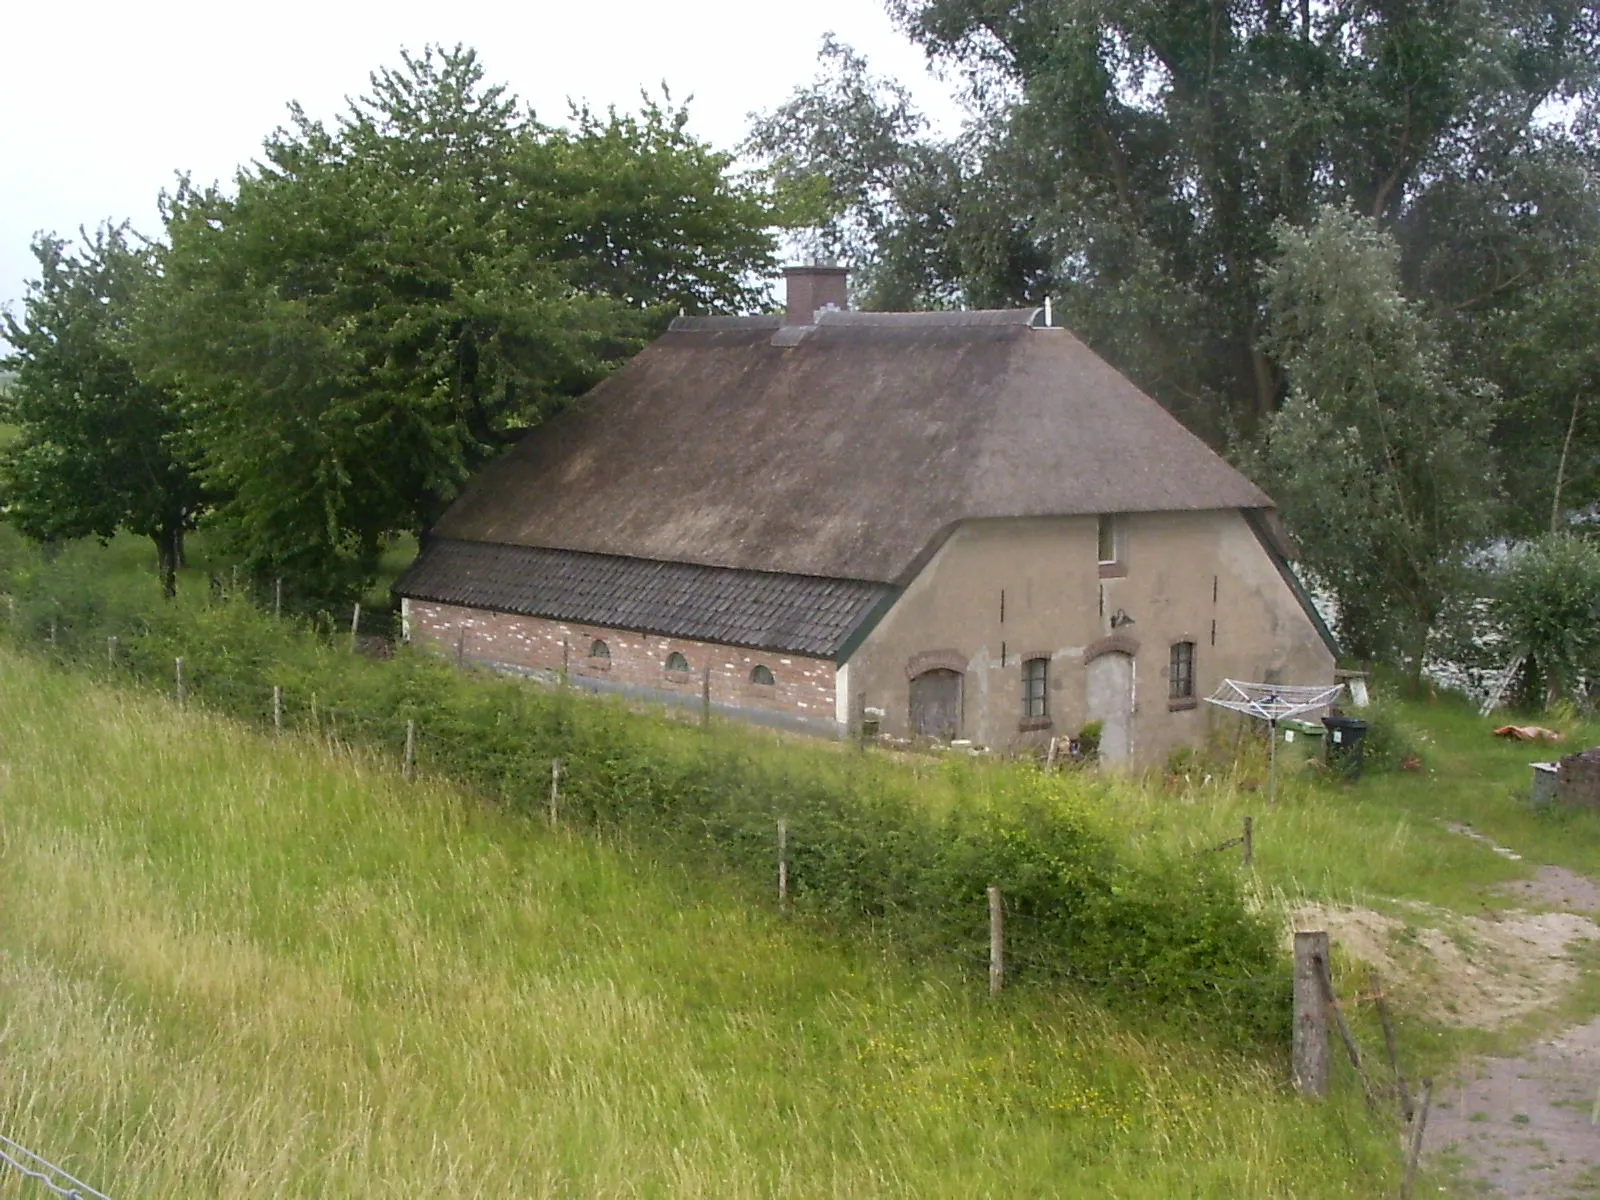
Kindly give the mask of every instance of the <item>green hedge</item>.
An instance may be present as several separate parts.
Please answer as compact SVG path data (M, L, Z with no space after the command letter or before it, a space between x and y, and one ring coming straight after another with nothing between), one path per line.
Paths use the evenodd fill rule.
M175 656L183 655L189 699L257 724L271 721L273 685L284 688L286 724L400 752L408 719L418 727L418 766L461 781L536 814L548 799L551 758L563 760L562 821L662 841L691 862L710 862L746 880L755 895L775 898L777 818L787 818L794 910L851 931L866 929L916 954L954 955L978 972L987 958L986 887L998 884L1005 895L1009 978L1068 981L1129 997L1243 1043L1286 1042L1291 978L1269 922L1250 909L1231 870L1217 862L1131 854L1095 825L1093 807L1108 800L1110 785L1085 772L1048 777L1035 769L952 762L941 768L958 799L938 814L917 791L917 773L881 757L791 743L718 721L706 732L667 716L631 712L618 702L477 672L463 673L435 656L402 648L388 661L354 654L346 637L270 616L240 597L162 603L151 588L95 572L92 556L64 556L54 563L18 556L0 575L11 598L13 639L32 650L172 692ZM115 667L106 652L110 635L119 640Z

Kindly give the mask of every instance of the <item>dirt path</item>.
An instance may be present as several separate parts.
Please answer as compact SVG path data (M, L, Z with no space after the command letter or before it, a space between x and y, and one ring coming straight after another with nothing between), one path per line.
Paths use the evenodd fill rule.
M1600 1200L1600 1082L1600 1022L1600 1017L1542 1041L1520 1056L1484 1059L1469 1073L1447 1084L1440 1094L1426 1132L1424 1152L1432 1163L1455 1170L1465 1195L1518 1197L1536 1200ZM1510 885L1506 890L1526 902L1567 914L1594 914L1600 907L1600 884L1562 868L1541 867L1534 879Z
M1295 927L1327 929L1338 947L1378 969L1406 1005L1426 1006L1439 1021L1464 1027L1496 1029L1551 1005L1578 981L1574 947L1600 939L1600 882L1563 868L1544 866L1532 878L1507 885L1503 893L1525 907L1472 915L1412 902L1391 916L1361 907L1308 905L1292 913ZM1592 1124L1600 1081L1600 1022L1599 1018L1547 1038L1518 1056L1484 1059L1465 1068L1459 1077L1440 1081L1423 1144L1426 1161L1458 1180L1450 1196L1512 1197L1525 1200L1600 1200L1600 1124ZM1520 857L1463 825L1452 830L1480 841L1507 858Z
M1600 1082L1600 1022L1599 1018L1543 1042L1519 1058L1488 1058L1479 1063L1476 1076L1451 1083L1437 1104L1426 1131L1425 1154L1439 1165L1453 1167L1471 1190L1462 1194L1560 1200L1600 1198L1600 1127L1590 1123Z

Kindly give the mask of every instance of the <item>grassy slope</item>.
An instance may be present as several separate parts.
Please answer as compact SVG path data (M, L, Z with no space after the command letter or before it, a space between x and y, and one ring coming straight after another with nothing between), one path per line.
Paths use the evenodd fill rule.
M0 1040L10 1085L0 1096L0 1128L118 1196L352 1194L1321 1196L1374 1194L1393 1173L1393 1145L1352 1108L1349 1094L1320 1109L1296 1102L1266 1069L1155 1037L1073 998L1024 989L993 1005L953 974L910 968L754 912L712 879L489 809L438 784L404 784L382 765L290 739L276 743L222 722L5 655L0 692Z

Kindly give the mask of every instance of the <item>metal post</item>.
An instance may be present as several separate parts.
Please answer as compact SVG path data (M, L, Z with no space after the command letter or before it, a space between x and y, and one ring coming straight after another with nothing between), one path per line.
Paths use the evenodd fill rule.
M281 576L276 576L274 586L274 618L281 617L283 585L283 581Z
M551 828L555 828L558 822L559 788L559 783L561 768L561 760L552 758L548 818Z
M361 606L358 600L354 605L352 619L350 627L351 645L353 650L357 642L361 612Z
M1275 804L1276 788L1276 756L1277 734L1277 720L1274 718L1269 721L1269 806Z
M709 662L703 672L701 704L701 721L702 727L709 727L711 712L711 670Z

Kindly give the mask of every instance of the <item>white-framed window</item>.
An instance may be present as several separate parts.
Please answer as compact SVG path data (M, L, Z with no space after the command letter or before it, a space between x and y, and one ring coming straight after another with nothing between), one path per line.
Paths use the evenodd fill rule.
M1114 514L1101 514L1098 518L1097 540L1098 548L1098 561L1100 565L1112 565L1118 563L1120 550L1118 522Z

